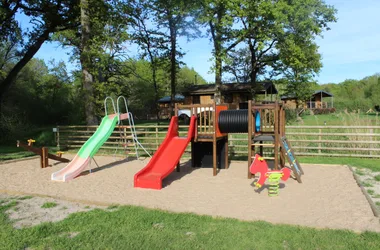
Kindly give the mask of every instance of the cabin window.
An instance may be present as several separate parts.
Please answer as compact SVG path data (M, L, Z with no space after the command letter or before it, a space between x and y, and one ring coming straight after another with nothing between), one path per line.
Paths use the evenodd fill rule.
M227 103L232 103L233 102L233 98L232 94L226 94L224 97L224 102Z
M239 103L239 109L248 109L248 103Z
M200 96L193 96L193 104L200 104Z

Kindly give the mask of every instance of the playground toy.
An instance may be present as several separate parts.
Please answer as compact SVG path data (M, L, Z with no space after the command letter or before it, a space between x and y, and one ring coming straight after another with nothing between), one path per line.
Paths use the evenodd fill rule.
M108 139L112 133L116 125L122 120L128 119L132 135L132 138L135 143L136 156L138 156L137 150L139 146L146 151L138 141L136 136L135 131L132 115L128 110L127 103L126 99L122 96L117 97L117 112L116 110L114 100L110 97L106 97L104 101L105 111L105 115L102 120L99 126L95 132L84 144L80 149L72 161L64 168L56 172L51 175L51 180L64 182L72 179L79 175L86 167L90 165L92 161L94 156L100 148ZM107 109L107 100L111 100L114 113L109 115ZM126 113L120 113L119 100L124 100L125 107L126 109Z
M135 175L134 182L135 187L158 189L162 189L162 180L175 169L176 164L179 171L180 159L188 143L191 142L191 159L192 167L206 167L212 165L213 171L213 176L217 175L217 168L228 168L228 133L248 133L248 178L252 178L250 167L252 163L257 146L263 156L263 147L274 147L274 167L276 171L285 167L285 157L287 157L294 175L298 182L301 182L302 169L295 156L285 136L285 113L282 105L277 102L272 103L254 104L248 100L248 109L234 110L228 110L228 105L224 104L220 105L212 104L200 104L186 105L176 104L175 109L175 116L172 117L167 136L147 166ZM178 118L179 110L186 110L190 114L191 120L187 138L178 137ZM270 178L271 183L282 177L272 172Z
M36 142L36 141L32 139L29 139L27 140L28 144L25 144L17 140L17 147L21 147L38 155L40 155L41 168L45 168L49 166L48 158L61 162L70 162L70 160L62 157L63 152L58 151L57 154L57 155L50 154L47 147L43 147L39 148L33 147L33 143Z
M227 110L227 105L217 105L215 104L192 106L194 105L182 106L190 109L190 124L187 137L179 137L178 128L178 104L176 104L175 113L171 120L167 135L163 142L145 168L135 174L134 181L134 187L157 189L162 189L162 180L172 172L176 167L179 172L180 159L188 144L191 142L192 162L193 167L201 165L203 157L210 151L213 152L214 157L213 162L218 162L219 166L223 162L226 168L228 167L228 139L227 135L220 132L218 123L214 123L219 115L220 111ZM223 158L221 153L223 149L225 153ZM216 166L214 169L216 176Z
M175 169L179 162L180 158L185 150L190 141L194 138L195 129L196 125L196 116L191 116L189 129L188 132L187 137L179 137L178 128L178 116L172 116L168 132L163 142L158 149L146 167L141 170L135 174L134 179L134 187L156 189L162 189L162 180L170 174Z
M259 188L263 186L266 180L268 179L269 186L268 193L269 196L277 196L279 192L279 185L280 179L284 181L285 181L290 177L291 171L289 168L285 167L283 169L279 170L274 170L270 171L267 169L269 169L267 164L263 157L259 156L261 155L256 154L254 159L249 169L251 174L255 174L259 173L260 175L259 179L255 184L255 186Z
M190 109L190 114L198 114L199 125L197 129L197 133L192 143L192 158L193 166L204 166L207 161L205 154L207 153L212 154L213 175L217 175L217 169L224 165L224 168L228 169L228 133L248 133L248 178L253 178L249 169L257 149L259 150L259 154L263 155L264 148L274 148L273 152L274 168L277 170L285 167L285 158L287 158L294 175L298 182L301 182L302 169L295 157L290 145L285 136L285 112L283 106L279 102L255 103L248 101L248 109L232 110L228 110L227 105L222 105L208 104L204 105L200 104L192 105L176 105L176 113L181 109Z

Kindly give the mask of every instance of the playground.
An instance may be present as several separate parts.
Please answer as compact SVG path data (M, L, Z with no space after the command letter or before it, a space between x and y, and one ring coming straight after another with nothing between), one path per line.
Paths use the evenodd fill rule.
M210 176L210 168L192 168L190 162L183 162L181 166L181 172L172 172L163 182L163 189L157 190L134 188L134 176L137 172L145 167L150 159L127 161L109 156L96 156L96 161L100 167L93 166L92 173L87 170L71 182L54 182L50 180L51 174L62 168L66 163L56 163L50 168L40 168L40 162L38 158L0 165L2 173L0 177L0 193L19 194L37 196L45 196L92 205L103 205L107 206L113 204L134 205L165 210L175 212L188 212L197 214L240 219L248 221L261 220L273 223L297 225L319 228L346 229L356 231L380 231L379 219L374 216L369 204L348 167L336 165L302 165L305 173L302 184L292 179L280 184L279 196L269 198L265 185L261 192L256 192L253 184L255 179L246 179L246 162L232 162L228 170L221 169L217 177ZM74 155L64 155L69 159L73 159Z
M107 112L107 101L112 104L113 112L105 115L96 131L91 135L76 154L67 154L63 159L60 151L57 155L49 154L47 148L36 148L31 145L35 141L30 139L27 146L18 140L16 145L41 156L37 158L14 161L1 165L0 192L11 195L16 194L39 196L100 206L108 206L113 204L132 205L175 212L192 213L216 217L233 218L245 221L265 221L273 223L305 226L317 228L344 229L360 232L365 231L380 231L379 221L354 177L352 170L346 165L308 165L300 164L285 134L285 114L282 104L277 102L261 104L248 101L248 109L236 110L228 110L227 105L176 105L167 133L160 146L151 157L139 141L136 132L132 115L128 109L126 99L122 96L117 98L116 105L112 98L106 97L104 104ZM130 135L120 134L121 141L132 146L136 151L137 158L103 155L97 154L102 145L111 137L114 130L121 120L128 120ZM229 157L228 133L248 134L246 141L247 161L232 161ZM179 137L178 112L187 108L191 117L187 135ZM188 145L191 145L191 159L187 160L181 159ZM138 146L150 156L145 158L138 155ZM120 104L124 104L125 114L121 112ZM48 164L48 158L55 160L53 164Z

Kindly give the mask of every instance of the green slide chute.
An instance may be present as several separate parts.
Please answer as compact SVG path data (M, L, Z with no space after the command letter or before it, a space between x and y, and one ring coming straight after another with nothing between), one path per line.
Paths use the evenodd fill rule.
M116 115L112 118L108 117L110 116L105 116L102 120L100 125L96 131L86 142L81 148L78 152L79 157L83 158L92 157L94 156L99 149L108 139L111 135L115 127L118 122L118 116Z

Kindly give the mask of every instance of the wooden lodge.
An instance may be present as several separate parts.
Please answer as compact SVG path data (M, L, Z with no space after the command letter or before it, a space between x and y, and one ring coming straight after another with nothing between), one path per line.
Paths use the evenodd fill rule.
M171 98L170 96L166 96L158 100L159 110L159 114L160 118L164 118L163 119L171 117L170 116L170 106ZM183 95L177 94L176 93L174 103L183 104L184 102L185 98Z
M265 82L259 82L254 92L250 83L226 83L222 84L221 89L222 97L221 104L226 104L229 109L247 109L248 100L252 100L252 93L255 92L256 98L263 101L274 101L278 92L275 86L272 82L269 81ZM175 97L174 103L186 105L206 105L214 103L215 84L205 84L203 85L192 85L185 90L182 95L178 93ZM169 117L171 96L165 96L158 101L160 112L160 117L164 119Z
M287 96L283 96L281 97L281 101L283 101L285 107L289 109L295 109L299 108L308 109L314 110L312 109L324 109L333 108L333 94L330 93L322 90L317 90L319 91L315 91L310 97L309 100L305 101L297 100L297 98L291 95ZM330 101L324 101L323 98L330 98Z
M247 101L253 99L252 93L255 92L256 96L260 96L260 99L268 100L273 101L275 98L272 96L278 94L278 92L275 86L272 82L268 81L269 82L257 82L258 87L254 90L250 83L226 83L222 84L221 88L221 92L222 96L221 104L227 104L230 109L238 109L247 108ZM193 104L212 104L214 101L214 95L216 88L215 84L206 84L204 85L193 85L186 89L183 93L185 97L184 104L188 105Z

